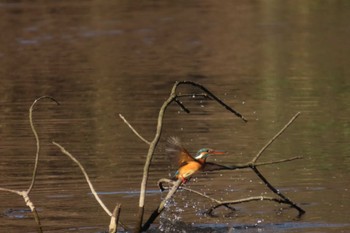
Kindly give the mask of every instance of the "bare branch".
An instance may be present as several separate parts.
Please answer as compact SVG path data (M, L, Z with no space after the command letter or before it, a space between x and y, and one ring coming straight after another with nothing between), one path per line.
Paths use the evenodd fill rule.
M17 194L17 195L21 196L24 200L25 204L29 207L34 216L35 221L37 224L37 229L38 233L42 233L43 232L42 229L39 216L36 209L34 205L30 199L27 191L21 191L4 188L0 188L0 191L8 192Z
M296 160L303 159L303 157L301 156L295 156L295 157L284 159L273 161L264 162L256 163L253 165L257 167L258 166L270 165L275 164L287 162Z
M112 214L99 197L94 188L89 178L89 177L84 168L78 160L63 147L59 144L55 142L51 142L60 149L62 153L68 156L71 160L77 164L85 177L86 180L89 186L92 193L97 201L104 210L109 216L112 216Z
M190 113L190 110L186 108L178 98L175 98L175 101L183 110L184 111L187 113Z
M183 94L177 95L178 98L182 98L187 97L193 98L202 97L204 99L213 100L213 98L206 93L203 93L199 94Z
M276 203L281 203L290 204L285 201L285 200L272 197L264 196L259 196L255 197L251 197L235 200L223 201L216 205L211 207L207 212L208 215L212 215L212 213L213 211L221 206L227 206L242 203L254 201L265 201L263 200L278 202Z
M122 114L119 114L119 116L124 122L135 134L137 136L144 142L149 145L151 144L151 143L139 134L136 130L137 129L132 128L134 127L132 126L131 125L125 118Z
M241 114L237 111L232 108L225 103L219 98L202 85L194 82L192 81L182 81L178 82L178 85L184 85L182 84L195 86L201 89L217 102L224 107L229 111L233 113L238 117L241 118L244 122L248 122L247 121L242 114Z
M254 167L269 165L281 163L288 162L304 158L301 156L297 156L289 158L273 161L262 162L253 164L250 162L240 164L230 165L224 165L218 164L222 166L221 168L219 167L216 169L212 169L211 171L225 170L229 170L244 169L251 168L252 166L256 166Z
M0 191L9 192L14 193L18 195L22 196L21 191L14 190L5 188L1 188L0 186Z
M258 160L261 155L275 140L289 127L300 114L300 112L297 112L286 125L271 139L269 141L258 153L254 158L253 158L251 163L254 164Z
M42 99L47 98L45 99L49 99L53 101L58 105L59 105L59 102L52 97L48 96L42 96L38 98L32 103L32 104L29 110L29 119L31 128L36 140L36 148L37 148L36 152L35 163L33 171L32 180L30 185L27 191L28 195L30 193L35 183L36 176L37 172L39 157L40 147L40 143L39 138L34 126L32 117L33 109L36 103Z

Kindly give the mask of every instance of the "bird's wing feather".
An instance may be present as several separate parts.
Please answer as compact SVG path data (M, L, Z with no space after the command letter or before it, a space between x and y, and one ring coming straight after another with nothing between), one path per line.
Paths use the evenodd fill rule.
M169 137L167 144L166 151L170 158L176 161L178 165L178 167L181 167L185 165L189 162L191 161L195 161L195 159L189 154L187 150L183 148L179 139L180 138L174 137Z

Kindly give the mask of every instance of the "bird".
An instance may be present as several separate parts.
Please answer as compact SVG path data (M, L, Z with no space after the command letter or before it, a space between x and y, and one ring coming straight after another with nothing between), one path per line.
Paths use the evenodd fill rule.
M209 156L214 155L225 154L225 152L211 149L212 148L202 148L196 153L195 157L191 156L189 152L181 145L181 140L177 137L169 137L167 142L166 151L169 156L174 159L177 160L178 168L174 176L175 179L181 179L183 184L187 182L191 177L195 173L199 171L223 170L228 168L227 166L206 162L206 160Z

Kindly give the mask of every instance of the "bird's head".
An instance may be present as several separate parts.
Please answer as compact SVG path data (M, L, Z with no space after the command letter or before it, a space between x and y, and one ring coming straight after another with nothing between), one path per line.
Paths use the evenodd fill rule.
M203 159L205 160L208 156L213 155L219 154L223 154L226 152L218 151L208 148L203 148L201 149L197 152L197 153L195 157L196 160Z

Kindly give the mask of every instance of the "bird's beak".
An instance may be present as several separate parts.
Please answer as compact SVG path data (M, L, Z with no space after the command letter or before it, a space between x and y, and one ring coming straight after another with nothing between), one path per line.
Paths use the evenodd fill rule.
M224 151L215 150L210 153L216 155L224 154L227 152Z

